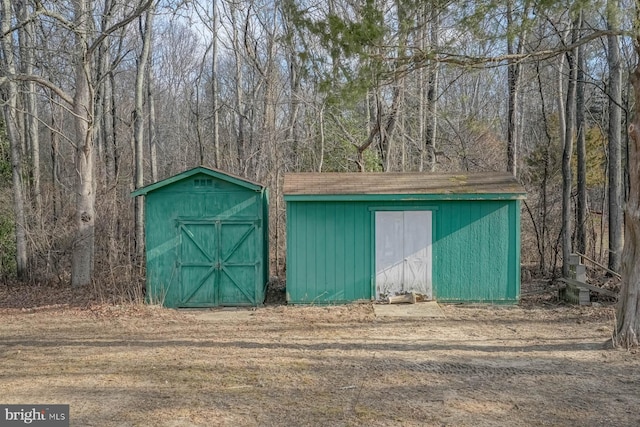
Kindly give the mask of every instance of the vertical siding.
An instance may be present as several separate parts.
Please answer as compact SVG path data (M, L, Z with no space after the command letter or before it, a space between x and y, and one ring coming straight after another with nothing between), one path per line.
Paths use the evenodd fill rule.
M346 239L336 240L334 255L334 262L335 268L332 274L332 282L337 286L342 282L346 288L350 283L353 283L353 276L349 277L347 275L349 268L346 259L346 250L347 244ZM347 212L347 207L343 204L332 205L334 209L333 214L335 218L333 226L335 235L344 234L344 229L347 222L340 222L339 218L346 218ZM353 288L349 291L353 293Z
M471 201L441 203L440 218L440 226L436 250L438 254L437 262L434 266L434 286L437 290L437 299L441 301L476 301L483 302L516 301L519 293L519 251L518 230L516 220L517 201Z
M373 220L372 209L390 207L394 209L422 209L426 205L433 210L433 297L439 301L514 302L518 300L520 285L519 201L473 201L401 202L327 202L287 201L287 298L290 303L307 304L338 303L372 298L371 290L373 271Z
M339 303L372 298L368 279L371 267L369 225L369 213L365 204L335 202L329 203L307 202L287 202L287 296L289 302L303 304L314 304Z
M510 211L510 227L514 232L515 235L510 242L509 254L510 254L509 264L510 268L507 279L510 285L507 294L509 298L515 299L519 299L520 295L521 277L521 251L520 216L521 208L519 199L509 205Z
M151 303L162 303L170 307L180 306L181 300L179 269L180 235L177 228L177 218L214 218L226 212L226 218L257 221L258 227L255 237L251 241L256 259L258 283L254 286L256 304L261 304L264 300L264 292L268 270L268 230L266 212L268 200L267 195L252 191L231 183L215 179L212 187L200 189L193 186L193 178L212 178L205 174L193 176L184 180L173 183L148 193L145 200L147 261L147 295ZM244 297L242 301L224 301L224 305L246 305ZM240 210L232 210L240 204L245 207Z
M256 295L258 295L260 301L264 301L266 294L266 289L270 275L270 241L269 226L270 222L269 211L269 192L267 188L264 188L260 196L260 199L262 211L261 219L260 219L262 230L262 247L263 247L261 264L262 276L262 283L256 283Z

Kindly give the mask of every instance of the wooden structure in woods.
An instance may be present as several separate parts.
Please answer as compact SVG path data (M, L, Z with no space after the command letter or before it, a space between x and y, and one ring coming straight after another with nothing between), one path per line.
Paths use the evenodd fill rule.
M145 195L145 219L147 278L147 296L149 301L162 303L170 307L258 306L264 302L268 271L268 193L264 186L221 171L202 167L198 167L134 191L131 196Z
M296 304L326 304L365 300L379 300L410 293L445 302L473 302L516 303L520 294L520 202L525 196L525 190L512 175L499 173L461 174L405 173L298 173L285 175L284 192L287 217L287 301Z

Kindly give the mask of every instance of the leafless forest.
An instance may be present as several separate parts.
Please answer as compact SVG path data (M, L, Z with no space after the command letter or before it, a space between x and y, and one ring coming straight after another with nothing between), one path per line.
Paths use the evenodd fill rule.
M57 281L81 286L93 283L135 296L144 274L143 204L129 196L132 190L198 165L213 167L269 185L271 197L271 275L281 275L285 267L285 218L281 190L283 173L303 171L511 171L529 191L522 212L522 262L541 275L555 274L571 251L581 252L619 272L623 245L623 206L629 189L629 133L633 102L630 74L635 65L633 6L624 0L595 1L495 0L460 1L334 0L313 2L302 0L127 1L121 0L1 0L0 91L3 103L0 124L0 277L37 282Z

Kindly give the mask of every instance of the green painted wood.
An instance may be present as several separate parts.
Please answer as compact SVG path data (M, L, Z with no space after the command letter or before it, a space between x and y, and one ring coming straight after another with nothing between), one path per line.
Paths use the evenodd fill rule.
M227 173L214 169L202 167L197 167L157 182L138 189L131 193L131 197L135 197L148 194L149 192L180 182L185 183L190 181L186 180L198 174L206 175L203 178L209 177L213 179L215 185L222 185L229 184L251 190L260 192L265 188L261 185Z
M181 179L171 179L163 181L164 185L154 187L146 193L145 203L146 211L147 297L150 302L172 307L257 306L263 304L268 274L268 228L267 224L268 196L265 188L257 192L253 183L238 185L237 178L228 179L224 174L199 172L190 174L180 174Z
M337 203L331 204L317 203L311 207L298 204L288 205L287 232L288 255L287 260L287 283L295 283L295 287L287 285L288 300L295 303L316 304L339 303L371 298L368 274L371 266L367 248L370 243L370 237L365 229L368 223L368 211L356 208L349 203Z
M518 301L520 289L520 212L518 200L431 200L425 205L424 200L410 201L388 201L382 200L360 201L305 201L288 199L287 203L287 299L292 304L327 304L371 299L375 288L374 241L375 230L373 213L377 210L425 210L426 206L433 212L433 267L433 298L444 302L472 302L513 303Z
M519 230L515 228L514 215L516 203L505 203L501 201L487 201L480 203L451 203L442 206L439 226L436 236L437 242L435 250L438 258L434 266L437 285L437 299L441 301L457 301L492 302L505 300L516 301L519 295L519 251L515 249L518 243Z

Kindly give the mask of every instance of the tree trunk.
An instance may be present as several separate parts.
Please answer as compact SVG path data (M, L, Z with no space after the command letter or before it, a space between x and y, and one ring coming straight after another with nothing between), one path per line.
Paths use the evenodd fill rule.
M380 148L382 160L383 171L388 172L392 171L394 166L392 155L393 151L394 137L399 117L402 112L406 88L404 76L396 76L393 87L393 97L388 116L384 125L381 124L379 136L380 140ZM397 57L406 57L407 44L409 35L408 30L405 25L401 25L398 35ZM404 23L407 19L407 8L401 0L396 0L396 8L399 22ZM379 96L378 103L379 108L378 113L379 121L383 116L383 104L380 88L378 92Z
M638 260L640 256L640 112L636 111L629 127L630 140L629 151L629 197L625 206L625 227L624 244L621 262L622 286L619 296L616 321L616 331L613 339L614 345L627 348L640 346L640 264ZM640 62L631 76L635 99L640 99ZM636 43L636 51L640 49Z
M540 223L540 228L538 244L539 260L539 269L542 274L546 274L546 270L547 264L546 260L548 227L547 221L548 215L548 187L550 163L550 155L552 140L549 128L549 121L547 115L542 81L540 73L540 64L536 64L536 70L537 80L540 97L541 112L545 131L546 141L543 153L543 169L540 184L540 200L538 212L538 216Z
M404 78L400 78L396 83L393 89L393 96L392 103L386 122L382 127L379 135L380 139L380 145L383 162L383 171L388 172L392 171L392 153L395 130L404 99ZM382 103L378 103L380 107L379 118L382 114Z
M299 146L298 117L300 109L300 80L298 70L299 65L296 63L295 54L290 53L288 54L290 74L290 90L288 102L289 109L288 123L285 135L285 139L290 145L291 152L297 155ZM298 159L296 157L296 165L293 170L297 170L297 163Z
M103 123L101 129L103 134L104 152L104 157L106 173L106 181L107 185L112 185L116 180L118 169L118 165L116 143L116 128L115 124L116 110L114 96L114 78L113 73L110 69L103 82L103 99L102 97L103 106L102 110L103 114ZM110 55L106 51L104 55Z
M107 72L107 64L104 58L104 54L103 45L101 45L98 55L96 74L98 83L96 87L94 105L95 103L94 117L96 118L94 124L94 138L96 149L96 179L102 183L103 191L107 188L108 182L106 178L106 163L101 160L105 158L105 133L104 129L105 121L105 82L107 79L103 78Z
M138 65L136 74L135 91L134 127L135 153L135 188L138 189L144 186L144 107L144 98L146 90L145 81L151 42L151 29L153 17L153 9L151 6L146 13L144 27L142 24L142 18L140 18L140 30L143 41L142 50L138 59ZM144 196L139 196L135 198L135 246L137 261L140 262L144 257Z
M147 86L148 118L148 137L151 172L151 182L157 182L159 178L158 173L157 148L156 125L155 98L155 89L153 81L154 77L152 63L150 54L148 66L147 67ZM151 32L153 27L149 27L147 31Z
M244 80L243 67L242 48L240 44L238 25L236 6L233 6L231 11L232 23L232 40L234 52L235 66L235 111L237 128L236 129L236 144L238 164L238 172L242 173L245 171L246 155L245 126L243 78Z
M563 147L565 146L565 139L566 119L565 115L566 111L564 103L564 67L566 55L560 55L558 59L557 90L557 101L558 123L560 142L560 146Z
M211 86L212 108L212 115L213 123L212 136L214 151L214 166L217 168L221 168L221 160L219 130L219 110L218 87L218 39L217 41L218 24L217 5L215 0L212 5L212 77Z
M437 126L438 122L437 117L437 97L438 85L439 65L436 60L429 66L427 74L427 113L428 115L427 120L426 137L428 160L428 167L431 172L435 172L437 159L436 154ZM431 49L437 49L439 41L438 39L439 25L439 12L433 7L430 28L430 43Z
M110 38L105 38L100 45L98 49L97 69L96 73L98 84L96 89L95 106L95 122L94 135L97 153L96 172L98 179L102 181L103 188L107 188L111 183L113 177L109 176L108 170L109 156L107 156L107 148L110 135L111 121L110 97L111 93L109 88L110 80L108 77L112 70L110 69L111 65ZM110 0L105 0L104 5L105 12L102 16L100 26L101 32L110 26L111 18L113 14L114 3Z
M518 149L519 141L517 129L518 115L518 100L522 66L520 61L510 61L507 68L508 98L507 133L507 169L513 176L517 176ZM515 43L513 7L512 0L507 0L507 55L522 54L524 50L524 43L526 35L526 31L523 24L516 47ZM525 2L524 9L521 13L522 25L527 18L529 6L529 2Z
M20 138L18 133L16 116L18 91L16 82L10 79L5 86L5 95L3 101L3 112L7 135L11 148L12 180L12 188L14 204L16 247L16 271L19 279L25 279L27 275L27 244L25 224L26 219L24 205L24 199L22 179L22 155ZM2 0L0 31L4 36L0 38L0 44L4 61L3 67L8 74L15 74L15 69L13 51L13 38L10 31L11 25L11 0Z
M584 112L585 114L584 94L585 90L584 71L585 63L584 56L585 52L584 45L578 47L577 70L576 103L576 123L577 135L576 139L577 159L577 201L576 224L576 247L578 252L585 254L587 253L587 230L588 208L586 173L586 154L585 121Z
M116 182L118 178L120 168L120 164L117 131L117 118L116 95L116 89L115 74L110 70L105 82L105 108L104 112L105 116L105 155L107 174L106 172L108 182L112 184Z
M31 183L31 190L33 197L36 223L41 224L42 212L41 178L40 163L40 151L38 109L36 89L36 83L32 81L25 82L26 89L25 97L25 119L26 129L25 136L29 141L27 145L30 149L31 167L30 171ZM28 20L29 13L27 4L23 1L18 1L15 6L20 5L19 19L26 23L19 32L21 40L21 56L22 72L27 75L33 75L34 53L36 46L35 27L33 21Z
M18 279L23 280L27 278L28 268L26 229L26 218L24 204L24 199L22 177L22 162L21 149L15 123L15 115L11 113L15 111L15 98L17 94L14 83L9 83L15 87L8 89L9 96L4 109L4 116L7 134L10 142L11 148L12 180L12 188L14 204L16 247L16 272Z
M611 35L607 37L608 45L608 53L607 58L609 70L609 83L608 87L609 107L608 147L609 147L608 165L609 173L608 182L609 186L608 203L609 247L608 267L612 270L619 271L621 266L621 258L623 247L623 236L624 228L622 204L623 198L621 147L622 91L622 70L620 54L619 37ZM609 0L607 7L607 25L609 30L617 31L618 27L617 18L618 0Z
M507 67L508 101L507 128L507 169L513 176L517 176L517 149L518 145L517 140L516 126L517 116L517 94L520 66L518 62L511 60ZM509 0L507 3L507 32L510 33L513 29L512 2ZM511 55L515 54L514 40L512 34L507 34L507 54Z
M51 91L49 98L49 103L51 111L50 126L50 143L51 177L52 219L55 224L62 210L62 204L60 200L58 188L59 178L59 165L58 156L60 135L62 131L61 127L62 117L60 102L55 99L55 94Z
M426 68L417 69L416 78L418 105L417 139L420 145L420 156L418 166L418 172L424 172L429 150L429 142L426 130L428 117L427 96L428 90L427 85ZM427 49L426 11L427 7L425 6L423 11L418 16L417 26L421 29L418 38L420 44L419 48L423 50Z
M571 202L572 180L571 161L573 149L574 130L575 124L576 92L577 68L577 50L575 49L567 53L567 60L569 67L569 78L567 91L566 112L566 123L562 163L562 174L563 178L562 187L562 250L563 260L562 269L563 277L569 277L569 261L572 248L572 229ZM574 20L572 32L572 41L575 42L578 36L577 30L580 25L580 15Z
M322 172L325 150L325 142L324 119L324 103L318 111L318 116L320 144L320 149L318 165L318 173Z
M91 283L94 268L95 234L95 212L94 145L92 128L93 118L93 105L91 83L91 60L87 51L88 42L87 38L91 23L91 17L88 0L74 0L75 32L75 42L77 62L75 69L75 95L73 101L73 105L76 151L75 163L77 176L76 192L76 235L73 248L71 281L73 286L84 286Z
M261 94L263 98L262 107L262 122L260 125L260 144L259 149L262 155L262 159L256 166L256 178L262 180L267 173L263 170L270 171L276 163L277 137L277 115L278 97L277 93L279 82L276 62L277 48L276 39L278 19L273 15L271 18L271 28L267 28L265 22L263 37L265 43L266 55L263 66L260 66L258 56L253 58L254 65L263 81L264 90Z
M421 173L426 170L434 172L436 167L437 109L437 98L439 67L438 61L430 61L425 68L420 68L417 72L418 98L418 139L421 145L418 169ZM425 2L418 17L420 48L425 51L437 51L439 40L438 35L440 20L439 11Z

